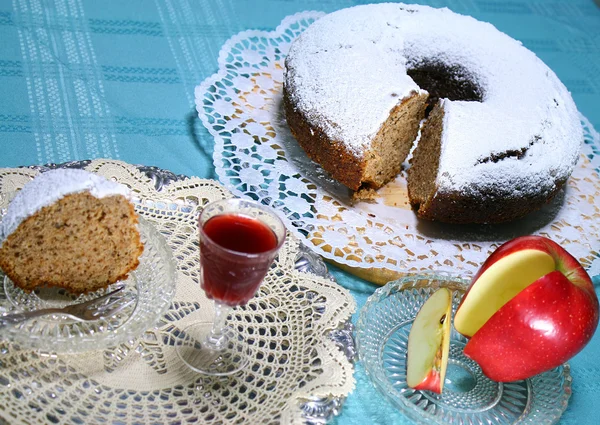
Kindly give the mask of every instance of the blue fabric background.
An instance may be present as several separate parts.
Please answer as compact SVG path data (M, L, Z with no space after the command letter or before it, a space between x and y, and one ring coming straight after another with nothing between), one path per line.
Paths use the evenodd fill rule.
M229 37L245 29L273 30L285 16L304 10L331 11L366 2L347 0L127 0L69 0L0 0L0 167L54 163L93 158L113 158L136 164L155 165L177 173L215 179L212 161L213 141L198 119L194 106L194 87L217 70L217 60L220 48ZM451 9L490 22L531 49L556 72L572 93L579 110L599 129L600 125L600 8L591 0L429 0L423 4ZM572 360L573 396L560 424L600 424L597 405L600 401L600 332L585 350ZM408 422L371 386L359 362L356 368L357 387L347 400L336 424L387 424ZM351 290L360 308L376 287L334 268L334 273L340 284Z

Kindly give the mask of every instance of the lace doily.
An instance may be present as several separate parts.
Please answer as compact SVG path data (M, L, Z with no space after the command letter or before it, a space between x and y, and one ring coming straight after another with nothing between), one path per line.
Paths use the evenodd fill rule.
M186 367L176 354L174 346L182 328L195 321L210 321L213 313L212 303L204 295L198 280L198 249L196 220L199 212L207 202L231 196L229 192L214 181L195 178L173 181L164 186L135 167L118 161L97 160L89 162L85 168L131 187L137 198L137 212L164 234L177 262L177 284L174 299L169 309L156 325L136 339L112 348L71 355L63 355L25 350L6 342L0 342L0 380L1 416L10 424L27 423L106 423L123 424L146 423L166 424L195 423L214 424L231 423L298 424L304 422L301 403L319 396L344 397L353 389L353 365L328 334L347 322L356 304L348 291L326 278L296 270L295 263L299 250L299 240L289 237L256 296L245 307L235 309L228 322L252 342L256 356L247 369L232 377L220 378L196 374ZM7 202L7 194L18 189L35 175L38 170L20 169L0 169L0 208Z
M403 175L380 191L381 196L375 204L368 203L350 204L347 190L326 176L319 166L311 162L296 142L287 127L282 110L282 88L284 60L291 43L305 28L323 14L318 12L305 12L285 18L274 32L252 31L241 32L225 43L219 55L219 71L196 88L196 105L201 119L215 139L214 162L219 179L237 195L258 199L282 211L293 229L318 254L378 283L383 283L403 273L433 270L463 270L465 274L474 273L491 252L504 241L523 234L540 234L555 240L580 260L592 276L600 272L599 238L600 209L596 201L600 193L600 137L586 118L581 116L585 132L585 142L579 163L563 192L545 208L521 220L501 225L454 226L418 221L408 205L405 179Z

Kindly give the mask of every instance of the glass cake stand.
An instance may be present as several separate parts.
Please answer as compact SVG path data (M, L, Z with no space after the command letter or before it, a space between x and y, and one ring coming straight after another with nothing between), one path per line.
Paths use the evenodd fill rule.
M385 396L404 414L418 424L445 424L449 423L498 425L503 424L554 424L566 409L571 392L571 378L567 364L525 380L506 383L495 382L484 376L479 366L462 353L467 340L452 327L449 363L442 394L411 389L406 384L406 359L408 336L415 316L427 298L440 287L448 287L453 293L453 316L467 287L467 281L448 273L408 275L380 288L369 298L360 313L357 325L358 353L368 375L378 390Z

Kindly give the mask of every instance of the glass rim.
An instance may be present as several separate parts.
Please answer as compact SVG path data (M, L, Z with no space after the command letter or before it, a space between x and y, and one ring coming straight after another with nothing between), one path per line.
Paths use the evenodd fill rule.
M198 227L199 235L207 240L212 245L227 253L240 257L249 258L255 258L272 255L281 249L286 239L287 229L284 223L275 210L271 207L250 199L236 198L229 198L212 201L206 204L198 217ZM251 204L252 206L273 216L283 229L281 238L274 232L277 239L277 243L275 247L269 250L256 253L249 253L230 249L223 246L215 241L204 232L204 227L202 224L202 219L208 206L215 204L226 204L233 202L237 204L244 203ZM249 216L243 213L231 212L223 212L212 216L211 218L219 215L234 214L254 218L264 223L264 221L258 218ZM268 224L269 229L273 230Z

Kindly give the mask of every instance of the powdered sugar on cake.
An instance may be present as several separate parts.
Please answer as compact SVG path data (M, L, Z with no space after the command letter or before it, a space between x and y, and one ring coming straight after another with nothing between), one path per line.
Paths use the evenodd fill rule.
M3 240L18 227L21 222L44 207L50 205L69 194L87 191L97 198L101 198L116 195L122 195L130 199L130 190L125 186L84 170L72 169L58 169L45 172L37 176L20 190L10 204L0 226L0 236Z
M486 193L491 186L496 195L523 196L528 190L552 192L554 181L570 174L577 161L583 134L574 102L564 86L547 66L529 50L491 25L444 9L435 9L425 6L397 4L382 4L349 8L325 16L313 24L294 42L287 59L291 69L286 77L290 96L301 111L332 140L342 141L360 157L395 105L413 92L422 91L407 74L407 68L423 62L435 62L465 68L482 91L482 102L444 100L444 127L437 184L439 192Z
M356 13L352 7L324 17L311 25L293 44L288 55L293 85L289 88L291 97L306 116L319 125L331 139L344 141L357 155L361 155L388 116L392 108L412 91L421 91L406 73L405 58L401 55L403 36L397 31L391 31L385 24L387 8L378 9L366 15Z

